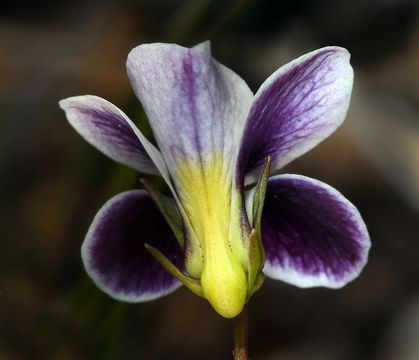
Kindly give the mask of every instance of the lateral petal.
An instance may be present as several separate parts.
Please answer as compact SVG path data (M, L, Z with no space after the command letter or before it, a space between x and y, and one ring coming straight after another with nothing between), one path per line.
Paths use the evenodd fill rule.
M112 159L144 173L155 174L159 173L137 135L139 131L129 118L120 110L115 106L106 100L97 96L87 95L64 99L59 102L60 107L66 112L67 118L71 125L91 144Z
M270 155L272 159L271 172L274 173L299 156L311 149L327 137L343 122L350 102L353 80L353 71L349 61L350 55L346 49L335 47L326 47L307 54L283 66L273 73L262 85L256 94L246 125L240 150L238 172L242 176L246 175L246 184L256 182L267 156Z
M266 254L266 261L264 271L267 276L301 287L323 286L333 288L341 287L358 276L367 261L367 257L370 246L370 239L365 225L357 209L335 189L324 183L313 179L298 175L280 175L269 179L262 218L262 239Z
M181 284L160 265L144 247L144 243L148 243L158 249L179 268L183 269L184 257L175 237L154 203L148 194L142 190L130 190L117 195L104 204L95 217L90 227L82 246L82 258L87 272L99 288L115 299L130 302L140 302L152 300L170 293L178 288Z

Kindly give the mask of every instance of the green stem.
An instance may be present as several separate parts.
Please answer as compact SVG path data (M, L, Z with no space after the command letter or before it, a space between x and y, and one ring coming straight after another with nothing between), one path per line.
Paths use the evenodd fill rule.
M235 318L234 333L234 350L233 352L234 356L234 360L248 360L248 315L247 306L245 306L240 314Z

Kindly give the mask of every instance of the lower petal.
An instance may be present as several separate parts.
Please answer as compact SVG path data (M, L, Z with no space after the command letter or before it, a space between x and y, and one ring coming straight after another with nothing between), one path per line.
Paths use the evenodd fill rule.
M313 179L298 175L280 175L270 179L268 183L262 219L262 237L266 255L266 261L264 271L267 276L301 287L323 286L333 288L341 287L358 276L367 261L367 257L370 246L370 239L365 225L357 209L335 189L324 183Z
M139 302L151 300L165 295L175 290L180 286L180 282L164 270L145 248L143 243L147 243L162 251L178 268L183 268L184 258L175 237L154 203L147 193L142 190L132 190L117 195L104 204L95 217L82 246L82 258L87 272L99 288L115 299L131 302Z

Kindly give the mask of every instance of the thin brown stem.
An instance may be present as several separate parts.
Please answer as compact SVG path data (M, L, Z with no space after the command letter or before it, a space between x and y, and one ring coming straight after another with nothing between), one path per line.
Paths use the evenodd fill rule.
M234 333L234 350L233 352L234 356L234 360L248 360L248 315L247 306L245 306L240 314L235 318Z

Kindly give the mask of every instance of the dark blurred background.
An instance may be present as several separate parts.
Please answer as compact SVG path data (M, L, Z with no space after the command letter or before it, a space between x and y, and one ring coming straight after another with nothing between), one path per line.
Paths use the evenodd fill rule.
M95 213L106 200L120 191L140 187L138 174L109 160L84 141L69 125L57 104L59 99L75 95L94 94L110 100L137 121L144 117L139 102L135 99L126 75L125 60L131 48L145 42L175 42L188 47L211 38L214 57L243 76L254 92L268 75L289 60L321 46L340 45L350 50L355 71L355 85L350 111L344 125L317 148L289 165L284 171L315 177L336 187L359 208L369 229L373 244L368 264L359 278L341 290L315 289L302 290L270 279L250 301L250 359L314 360L419 360L419 31L418 2L408 0L327 0L321 1L281 0L174 0L76 1L63 0L38 2L7 1L0 4L0 157L1 181L0 223L0 359L231 359L232 321L222 319L203 301L182 288L172 295L154 302L132 305L116 302L97 290L85 273L80 258L80 244Z

